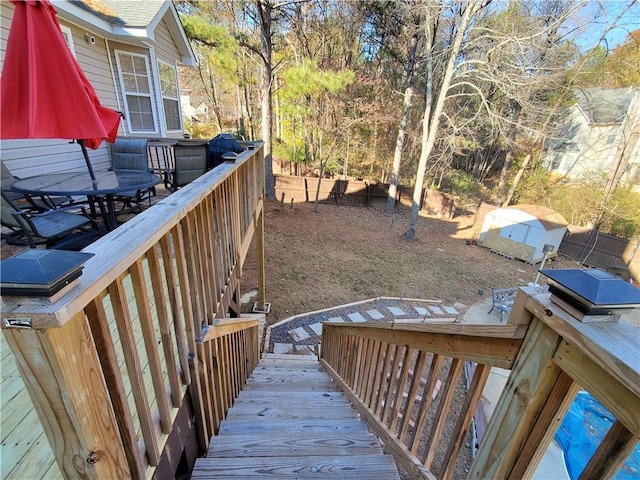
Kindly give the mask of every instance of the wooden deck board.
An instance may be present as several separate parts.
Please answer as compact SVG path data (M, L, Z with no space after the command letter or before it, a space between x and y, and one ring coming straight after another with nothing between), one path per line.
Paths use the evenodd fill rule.
M317 402L322 402L321 404L325 406L348 406L350 405L341 392L291 392L285 399L276 392L271 392L261 391L259 392L247 392L238 396L233 405L264 403L276 404L280 406L288 405L293 406L313 405Z
M239 404L234 406L228 413L227 419L249 419L253 418L256 421L268 421L273 418L289 420L292 419L307 419L311 420L320 419L325 419L329 420L347 418L353 418L355 414L351 409L350 405L341 408L331 407L304 407L292 408L287 405L283 406L277 405Z
M292 437L283 431L278 435L273 433L268 437L257 439L252 434L236 435L226 435L222 437L213 437L207 457L229 457L278 456L321 456L381 454L382 450L378 439L374 436L364 437L360 434L354 435L344 434L339 436L335 435L328 437L321 433L305 433Z
M321 432L326 434L330 434L334 433L340 435L349 432L357 431L365 434L369 433L368 427L362 422L355 423L350 420L318 420L298 419L286 421L256 422L252 419L248 420L234 420L232 421L224 420L221 424L219 435L233 435L251 432L258 434L265 433L278 433L284 431L289 432L292 436L301 435L305 433L316 432Z

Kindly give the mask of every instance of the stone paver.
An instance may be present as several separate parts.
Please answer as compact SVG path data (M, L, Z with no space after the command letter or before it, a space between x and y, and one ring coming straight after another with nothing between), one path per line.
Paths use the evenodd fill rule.
M295 352L296 354L305 355L314 355L316 354L315 350L313 346L305 345L297 345L296 348Z
M418 322L425 321L425 319L446 316L458 316L469 308L465 305L457 302L452 306L439 303L426 301L422 302L408 301L393 304L383 299L379 304L372 301L371 305L357 305L345 307L340 307L340 311L329 309L325 315L314 314L308 318L297 317L296 328L289 329L285 322L275 327L275 337L270 343L274 353L288 353L292 354L306 352L313 355L315 345L319 342L322 335L322 321L337 323L348 322L362 323L360 322L386 321L408 319L414 319ZM276 339L286 341L290 339L292 343L276 343ZM335 315L327 318L331 314Z
M287 354L291 353L293 349L293 345L291 344L279 343L274 343L273 349L273 353L280 354Z
M358 322L356 323L366 322L366 318L358 312L348 313L347 315L352 322Z
M315 323L309 326L316 334L316 335L321 336L322 334L322 325L319 321L318 323Z
M308 339L311 335L306 331L304 327L299 327L288 331L289 335L297 342L299 342Z
M428 316L429 314L428 310L426 308L422 307L414 306L414 308L418 314L418 315L423 316Z

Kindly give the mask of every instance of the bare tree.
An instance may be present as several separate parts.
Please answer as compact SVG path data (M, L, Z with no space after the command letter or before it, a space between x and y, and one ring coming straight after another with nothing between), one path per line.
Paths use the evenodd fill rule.
M404 92L402 112L397 134L392 167L391 176L385 212L390 213L395 212L396 204L397 189L399 178L400 166L405 140L414 90L414 84L416 63L419 41L419 32L416 29L410 36L407 52L407 58L405 68L405 88ZM414 19L420 18L415 16Z
M473 18L491 0L470 0L459 4L459 16L456 20L456 25L453 31L451 45L446 54L447 61L443 76L439 85L434 77L433 61L436 53L433 41L439 20L439 16L443 8L442 4L436 5L428 5L425 26L426 84L427 88L423 122L421 153L418 165L414 189L409 227L407 233L408 240L414 239L421 202L427 162L435 144L440 118L443 112L446 98L453 76L459 54L468 28Z

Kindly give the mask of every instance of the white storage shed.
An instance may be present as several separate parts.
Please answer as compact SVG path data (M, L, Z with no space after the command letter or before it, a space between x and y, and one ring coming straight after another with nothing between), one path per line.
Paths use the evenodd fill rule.
M486 214L477 243L491 249L497 253L533 264L540 262L544 259L543 246L548 244L553 246L553 252L557 252L561 242L567 229L567 222L560 214L549 208L537 205L516 205L493 210Z

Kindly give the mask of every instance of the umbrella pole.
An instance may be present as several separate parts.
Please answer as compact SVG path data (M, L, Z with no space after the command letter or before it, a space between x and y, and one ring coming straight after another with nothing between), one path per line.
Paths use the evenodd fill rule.
M77 139L78 144L81 146L82 152L90 174L92 180L96 180L95 174L92 167L84 141L83 139L79 139L78 141Z

